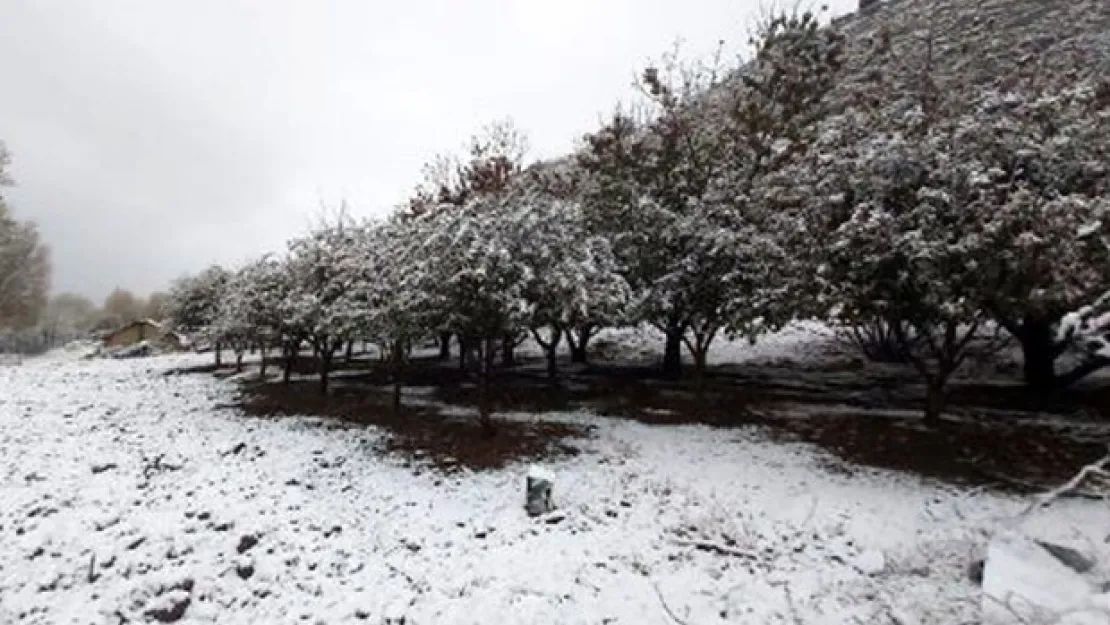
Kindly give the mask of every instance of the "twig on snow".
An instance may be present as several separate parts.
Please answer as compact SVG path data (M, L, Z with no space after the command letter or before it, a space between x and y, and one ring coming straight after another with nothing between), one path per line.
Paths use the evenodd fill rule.
M805 625L799 614L793 599L793 595L790 589L789 583L784 583L783 586L784 593L790 614L795 625Z
M759 556L754 553L733 548L708 541L672 539L671 542L676 545L686 547L692 547L698 550L711 552L719 555L730 556L749 559L758 560Z
M811 495L811 504L805 517L799 525L799 527L807 527L815 516L819 505L819 498L815 495Z
M681 625L689 625L689 623L677 616L677 615L670 607L666 601L658 585L655 581L652 581L653 588L664 610L672 620Z
M1034 510L1048 505L1058 498L1074 491L1090 476L1098 476L1110 478L1110 472L1108 468L1110 464L1110 453L1098 461L1083 467L1077 474L1064 484L1039 496L1032 502L1019 514L1018 518L1024 517Z

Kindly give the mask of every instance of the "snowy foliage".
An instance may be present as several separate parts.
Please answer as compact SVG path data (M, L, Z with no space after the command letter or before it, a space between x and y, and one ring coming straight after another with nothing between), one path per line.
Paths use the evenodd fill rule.
M222 332L282 337L292 346L308 339L326 359L344 341L367 338L398 354L418 338L447 332L486 350L530 330L552 355L560 336L623 323L654 325L668 337L665 363L678 364L684 340L701 372L711 341L721 333L751 338L798 317L821 316L849 325L878 324L890 328L900 358L916 364L940 402L945 381L973 351L995 346L981 341L983 328L1005 328L1025 349L1027 378L1056 378L1054 363L1067 344L1092 343L1102 295L1110 289L1110 252L1091 232L1100 231L1110 184L1110 87L1098 70L1110 64L1105 41L1091 35L1107 6L1089 1L1050 6L989 0L974 6L945 0L880 6L825 28L813 12L772 15L760 25L746 62L687 63L674 53L641 73L636 104L622 107L571 156L526 167L526 138L510 121L493 124L479 132L461 154L434 158L411 201L383 222L330 224L290 243L288 257L242 270L223 309ZM202 296L187 306L179 296L178 314L196 329L211 325L213 309ZM1087 372L1087 365L1060 377L1061 384ZM967 66L972 56L992 71ZM1047 31L1053 41L1032 50Z
M41 241L37 226L32 222L23 222L16 220L0 195L0 332L27 329L37 322L44 311L49 293L51 270L49 251ZM0 187L12 183L6 170L10 159L4 145L0 141Z
M350 267L354 286L351 296L356 303L363 308L364 315L361 319L363 336L374 340L397 359L402 358L410 344L427 333L434 319L428 296L428 286L412 268L417 250L414 246L416 232L411 222L395 217L384 222L366 224Z
M814 14L805 13L779 17L764 24L753 61L735 71L720 64L683 64L674 55L642 73L643 107L616 114L607 125L589 137L578 159L589 174L584 187L585 202L595 228L609 235L635 294L634 319L654 324L671 336L684 336L699 365L714 334L723 329L754 338L763 330L792 317L791 283L806 276L805 268L793 262L784 249L794 226L780 199L785 182L780 174L805 146L823 92L829 87L839 66L840 40L835 30L819 28Z
M526 328L535 308L526 298L526 289L533 277L532 271L522 260L523 243L512 223L504 223L502 217L512 212L511 205L496 196L485 196L461 207L438 211L432 215L414 220L411 225L415 248L411 270L414 276L411 285L427 296L428 309L435 319L437 327L475 339L493 340L507 333Z
M239 354L252 344L261 345L264 349L281 337L284 329L282 311L290 286L284 265L269 255L244 266L232 274L225 285L224 296L219 303L214 331L221 341L229 343Z
M535 308L530 324L534 327L548 326L558 330L587 325L606 326L621 323L630 295L627 282L619 273L619 266L608 239L590 231L576 189L582 173L570 163L544 164L530 169L528 177L521 181L506 205L507 211L503 217L522 239L520 256L533 278L525 296Z
M291 334L302 337L313 343L322 354L329 355L343 343L365 330L367 325L366 310L358 301L355 268L361 259L359 242L364 230L341 219L339 223L321 227L304 236L291 241L285 267L290 283L280 305L282 325Z
M220 266L212 266L197 275L183 278L175 282L170 291L166 304L165 314L170 326L179 331L200 338L214 341L218 339L217 323L221 304L225 296L225 288L230 278L229 272Z

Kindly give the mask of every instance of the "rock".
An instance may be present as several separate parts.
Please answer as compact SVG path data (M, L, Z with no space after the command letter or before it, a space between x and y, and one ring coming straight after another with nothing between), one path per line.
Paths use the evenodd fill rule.
M241 563L236 566L236 574L242 579L246 580L250 578L254 574L255 570L253 564L247 563Z
M557 524L561 522L566 519L566 514L560 511L556 511L543 518L543 521L547 524L552 525Z
M857 570L866 575L871 576L877 575L885 570L886 566L886 561L885 556L882 551L876 550L868 550L851 559L851 563Z
M357 609L354 613L355 618L359 620L366 620L370 618L370 614L367 610Z
M257 537L248 534L241 537L236 549L238 554L243 554L258 544L259 540Z
M977 585L981 585L983 581L983 576L985 561L982 559L977 559L972 561L968 568L967 572L969 580Z
M163 623L171 623L180 620L184 615L191 602L191 598L189 592L184 590L173 590L159 597L157 601L157 607L146 610L145 615Z
M1042 541L1037 541L1038 544L1061 562L1078 573L1086 573L1094 568L1094 561L1086 557L1077 551L1068 547Z
M526 503L525 508L528 515L534 517L546 514L555 509L552 500L552 493L554 478L552 474L544 469L534 466L530 468L526 480Z
M119 467L116 463L106 463L104 464L92 465L91 470L92 474L99 474Z
M1066 565L1038 542L1016 531L1008 531L997 534L989 544L983 570L982 593L982 625L1016 625L1022 623L1042 622L1044 614L1062 614L1085 605L1094 594L1093 584L1082 575Z

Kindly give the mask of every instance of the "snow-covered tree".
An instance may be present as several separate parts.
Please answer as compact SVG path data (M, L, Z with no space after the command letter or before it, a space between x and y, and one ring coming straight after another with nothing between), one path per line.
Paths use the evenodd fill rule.
M50 298L45 310L39 327L42 333L44 342L47 346L52 347L77 338L92 328L97 319L97 310L95 304L85 296L72 293L60 293Z
M313 346L318 360L321 393L327 394L331 366L335 352L365 329L367 310L356 299L357 266L360 262L360 240L365 234L363 229L342 218L337 223L323 226L306 235L291 241L285 267L290 281L289 288L281 303L282 324L293 345L287 352L296 350L302 340Z
M50 286L51 270L49 249L41 242L37 226L32 222L21 222L14 218L0 194L0 332L19 331L34 326L38 321L46 305ZM0 188L11 183L7 170L11 158L0 141Z
M230 277L228 271L215 264L194 276L190 276L179 279L172 286L166 303L165 316L171 327L192 337L194 341L198 339L212 341L214 350L216 366L221 366L221 345L218 338L216 325L220 304L225 294L225 287Z
M1094 300L1064 315L1057 327L1055 340L1059 343L1069 345L1072 352L1080 355L1091 368L1106 366L1110 366L1110 286ZM1099 245L1110 255L1110 197L1104 197L1097 201L1093 212L1095 219L1079 228L1075 234L1076 242L1081 245Z
M523 233L536 241L535 246L526 249L527 259L537 277L531 296L538 306L532 334L547 354L550 373L554 376L557 364L556 355L562 339L567 340L572 362L586 363L589 341L599 329L625 322L631 297L630 288L622 275L608 238L592 231L582 206L581 185L585 174L572 158L565 158L531 165L515 186L513 202L531 208L520 214L538 222ZM539 331L542 327L550 331L545 338Z
M284 264L269 254L243 266L231 275L225 287L225 295L219 304L215 331L221 341L231 346L235 352L237 369L241 369L241 363L245 350L257 345L261 356L261 375L265 376L268 360L269 349L281 341L284 333L282 309L290 284Z
M663 371L675 375L680 369L682 343L688 344L700 378L709 345L722 329L752 338L790 313L790 279L802 279L801 266L792 267L779 239L794 226L781 202L789 183L779 172L809 145L821 96L833 82L839 68L840 36L833 30L819 28L814 13L775 16L763 26L751 61L737 69L722 68L719 63L686 66L673 57L643 73L641 84L646 106L635 115L621 113L588 140L579 160L590 175L583 196L594 227L609 235L635 294L637 319L653 324L667 336Z
M143 308L142 303L131 291L116 287L105 299L102 308L105 314L115 320L119 324L125 324L139 319Z
M527 290L533 277L531 270L523 261L522 243L512 222L502 219L506 200L498 194L483 194L475 197L464 206L421 216L409 222L414 248L411 258L411 287L427 296L427 312L437 327L457 335L464 342L475 347L479 355L480 405L483 426L492 429L488 405L490 380L496 346L505 336L521 334L529 327L534 310L527 297Z
M152 292L146 299L143 305L141 313L143 317L159 321L163 319L165 314L164 310L166 301L168 297L168 293L158 292Z
M968 252L984 275L983 304L992 319L1009 331L1022 346L1026 383L1042 391L1067 386L1106 363L1098 359L1088 359L1069 371L1056 371L1055 361L1069 346L1066 333L1057 341L1055 328L1065 314L1089 302L1110 287L1110 258L1104 245L1091 238L1075 239L1076 230L1097 220L1100 200L1110 192L1110 82L1087 82L1059 90L987 92L973 110L962 117L960 138L949 158L959 161L973 190L969 202L969 233L977 234L976 247Z
M429 300L427 289L429 285L415 269L421 252L415 224L411 220L396 215L384 222L364 224L357 260L352 266L354 271L352 297L356 305L362 307L365 313L363 330L366 336L374 341L386 356L394 386L393 408L398 411L401 401L401 385L409 351L415 341L436 329L433 322L437 317L435 308Z
M560 192L552 177L558 173L542 167L533 167L504 202L495 209L502 229L515 244L513 253L528 275L524 296L532 311L528 327L537 342L547 353L549 375L553 378L557 375L557 354L560 343L570 332L576 332L579 347L583 349L593 328L614 324L622 318L630 296L628 285L618 271L616 259L606 238L589 232L581 207L574 195Z
M986 317L983 303L984 270L976 261L983 236L970 226L975 220L977 189L967 161L955 157L972 125L952 113L960 107L944 108L930 90L875 107L850 108L826 120L810 161L797 173L803 188L814 190L809 226L811 257L817 259L818 304L837 320L851 325L879 319L888 320L905 358L915 366L927 384L926 422L936 422L944 406L947 381L974 350Z
M1110 91L1105 82L1105 58L1086 36L1095 22L1106 17L1091 6L1056 4L1016 28L982 29L976 22L975 7L955 5L944 16L912 11L882 11L867 19L854 31L846 71L826 99L826 108L834 113L825 123L826 139L844 146L863 145L874 135L920 132L934 123L948 124L953 140L935 154L952 173L941 187L966 208L958 227L965 238L965 258L980 268L983 280L975 296L992 322L1005 328L1019 341L1025 357L1025 378L1031 386L1046 390L1068 385L1100 364L1091 360L1070 371L1057 371L1056 360L1068 348L1067 334L1053 331L1063 315L1097 296L1106 279L1103 251L1085 241L1071 241L1077 224L1090 220L1091 201L1107 193L1107 107ZM856 201L856 185L845 177L833 185L834 171L818 162L800 177L819 171L820 181L798 182L798 189L820 184L823 194L844 200L827 204L823 219L840 220ZM1032 32L1055 41L1051 47L1031 57L1026 48ZM827 159L853 162L855 148L829 150L820 148Z
M460 208L480 197L503 195L508 192L513 180L521 173L528 148L527 135L517 127L510 117L488 124L470 138L462 156L440 155L423 167L423 178L414 195L402 209L403 215L412 216ZM503 357L508 365L512 360L512 351L519 340L514 334L502 338ZM449 358L451 332L440 330L441 360ZM460 366L465 367L469 349L465 337L460 336Z

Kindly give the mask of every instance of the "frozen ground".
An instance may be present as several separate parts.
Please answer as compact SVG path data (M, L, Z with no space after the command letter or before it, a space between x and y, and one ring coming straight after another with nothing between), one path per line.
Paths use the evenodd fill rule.
M81 361L59 356L0 369L0 623L136 623L177 618L180 623L590 623L663 624L754 623L966 623L978 616L979 589L966 579L967 563L983 548L986 535L1024 506L1023 500L923 483L908 476L857 470L850 476L829 469L829 459L807 447L768 442L755 430L717 430L705 427L659 427L570 413L563 418L597 423L580 456L551 464L561 516L531 521L522 511L525 466L491 473L443 476L377 453L378 432L309 419L250 420L223 406L234 399L235 387L205 375L161 376L182 357L126 361ZM1068 500L1029 519L1039 535L1101 555L1106 564L1107 507L1099 502Z

